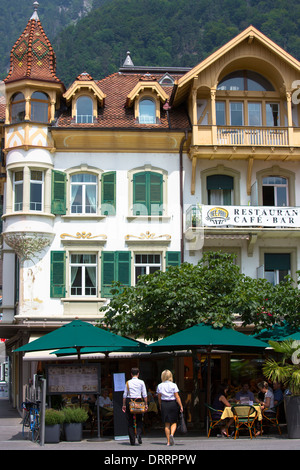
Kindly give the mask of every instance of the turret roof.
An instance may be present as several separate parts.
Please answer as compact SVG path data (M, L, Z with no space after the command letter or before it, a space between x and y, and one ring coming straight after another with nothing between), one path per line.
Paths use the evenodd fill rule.
M11 51L10 66L10 70L8 75L3 81L9 83L17 80L26 79L49 81L57 83L62 83L56 75L56 59L54 51L50 42L45 33L38 16L37 10L38 2L34 2L35 11L28 22L24 31L16 42Z

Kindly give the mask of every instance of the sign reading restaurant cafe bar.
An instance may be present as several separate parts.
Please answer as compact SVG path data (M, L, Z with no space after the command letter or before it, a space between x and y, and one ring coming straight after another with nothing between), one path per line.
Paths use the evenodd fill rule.
M213 206L203 205L199 207L202 213L202 226L218 226L222 225L239 226L254 226L277 227L300 227L300 208L290 207L276 207L254 206Z

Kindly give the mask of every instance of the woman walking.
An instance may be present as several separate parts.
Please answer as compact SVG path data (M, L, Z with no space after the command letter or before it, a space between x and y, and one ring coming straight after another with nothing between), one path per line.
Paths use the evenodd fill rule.
M178 415L178 411L183 412L183 408L181 400L179 394L179 390L177 386L173 381L173 377L172 373L168 370L164 370L161 375L162 382L158 385L157 389L158 401L161 412L162 421L163 421L165 429L165 433L167 440L167 445L174 445L174 435L177 427Z

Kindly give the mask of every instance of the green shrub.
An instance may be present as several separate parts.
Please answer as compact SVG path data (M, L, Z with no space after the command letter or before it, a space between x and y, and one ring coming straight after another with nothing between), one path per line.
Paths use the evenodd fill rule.
M61 411L50 408L45 410L45 425L49 425L62 424L64 421L64 413Z
M88 414L86 410L82 408L69 408L67 407L63 409L64 417L64 422L67 423L82 423L88 420Z

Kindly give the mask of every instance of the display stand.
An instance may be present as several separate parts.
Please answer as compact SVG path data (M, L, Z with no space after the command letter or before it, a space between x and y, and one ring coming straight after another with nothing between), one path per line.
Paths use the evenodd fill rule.
M116 374L113 374L113 399L114 421L114 440L129 440L128 431L128 426L126 414L122 410L123 400L123 396L125 385L125 373L120 373Z

